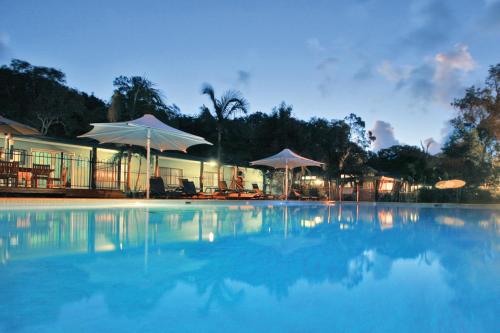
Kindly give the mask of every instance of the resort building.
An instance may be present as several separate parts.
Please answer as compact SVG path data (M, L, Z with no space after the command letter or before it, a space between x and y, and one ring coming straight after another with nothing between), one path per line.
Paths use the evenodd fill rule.
M128 153L127 147L122 151L111 145L100 145L84 140L66 140L40 136L11 136L0 133L0 193L42 193L46 194L50 193L71 196L124 196L124 193L140 193L146 190L146 166L145 157L138 153ZM195 157L188 154L169 152L153 154L150 175L161 177L167 189L178 187L181 179L187 179L194 182L198 190L209 192L218 187L217 180L217 163L207 159ZM259 188L263 188L263 173L259 169L232 165L222 165L221 170L221 180L225 180L230 187L237 175L243 177L245 189L252 189L252 184L257 184Z

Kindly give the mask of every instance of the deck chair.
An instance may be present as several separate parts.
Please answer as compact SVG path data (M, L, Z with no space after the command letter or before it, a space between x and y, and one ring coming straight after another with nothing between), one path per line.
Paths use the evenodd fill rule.
M153 198L165 198L167 197L166 193L163 179L160 177L151 177L150 180L150 196Z
M259 187L257 183L252 183L252 191L257 194L258 194L261 199L273 199L274 197L275 196L265 194Z
M201 193L203 192L197 192L196 189L194 182L190 181L187 179L181 179L182 187L182 196L185 197L200 199L209 199L213 197L211 194Z

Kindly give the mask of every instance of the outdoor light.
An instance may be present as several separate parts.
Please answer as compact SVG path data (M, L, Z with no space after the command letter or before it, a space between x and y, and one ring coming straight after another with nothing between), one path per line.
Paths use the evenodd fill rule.
M218 165L217 161L213 160L212 160L208 162L208 165L212 167L216 167Z

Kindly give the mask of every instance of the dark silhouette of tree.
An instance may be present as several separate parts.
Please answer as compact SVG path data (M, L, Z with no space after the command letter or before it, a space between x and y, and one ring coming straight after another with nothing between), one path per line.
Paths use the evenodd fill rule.
M248 103L246 99L242 97L241 92L234 90L227 90L221 97L217 98L213 88L210 84L205 84L202 88L201 92L209 97L212 103L213 113L216 119L217 141L217 150L218 172L218 181L221 181L220 172L222 157L222 137L226 121L237 114L242 113L246 114L248 111ZM203 112L209 109L205 106L203 106Z

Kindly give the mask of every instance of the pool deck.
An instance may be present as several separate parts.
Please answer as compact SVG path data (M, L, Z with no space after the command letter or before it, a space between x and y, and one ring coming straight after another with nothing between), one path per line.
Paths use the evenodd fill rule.
M148 200L144 199L88 199L76 198L72 199L64 198L6 198L0 198L0 210L55 209L98 209L121 208L160 208L186 206L188 205L193 207L210 205L223 206L278 206L285 205L289 206L308 205L341 205L350 206L357 205L362 206L385 207L391 207L440 208L492 209L500 210L500 204L466 204L444 203L407 203L385 202L357 202L315 201L253 200L217 200L195 199L152 199Z

